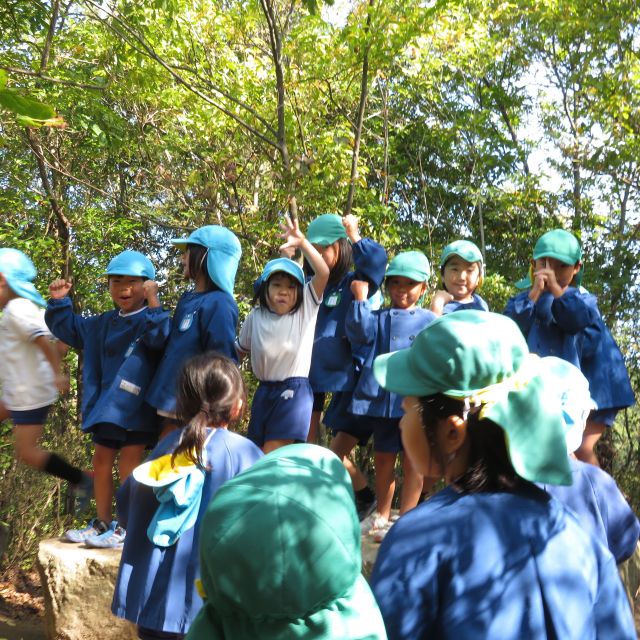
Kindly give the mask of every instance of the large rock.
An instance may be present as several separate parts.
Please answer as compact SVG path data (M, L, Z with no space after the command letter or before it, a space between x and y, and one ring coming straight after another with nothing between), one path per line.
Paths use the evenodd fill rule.
M51 539L40 542L37 563L41 577L45 603L45 627L48 640L135 640L137 636L135 626L112 615L110 607L121 554L121 550L111 549L90 549L83 546L63 542L58 539Z

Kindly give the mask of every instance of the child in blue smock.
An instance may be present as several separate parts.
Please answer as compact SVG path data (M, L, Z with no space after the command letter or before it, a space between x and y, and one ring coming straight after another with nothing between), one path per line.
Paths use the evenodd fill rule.
M360 236L357 217L350 215L342 217L332 214L325 214L313 219L307 230L307 238L321 254L330 270L329 279L318 315L309 377L314 393L314 403L308 442L315 442L327 392L332 392L332 400L327 410L334 425L340 420L348 422L349 418L348 409L356 379L352 350L345 331L345 319L353 299L350 286L353 279L366 280L370 285L369 295L373 296L383 281L387 260L386 252L377 242ZM357 496L359 514L370 512L375 505L375 496L367 486ZM354 271L350 270L352 261L355 267Z
M634 555L640 536L640 523L612 477L600 468L576 459L573 453L581 444L586 421L594 405L590 394L588 381L578 368L559 358L548 357L544 360L550 364L550 373L557 382L557 389L560 393L567 449L570 455L570 462L573 481L571 485L541 485L546 491L576 514L586 531L610 550L619 565Z
M228 426L239 421L246 399L244 384L238 368L234 362L219 354L210 352L190 358L178 373L176 383L176 413L182 427L171 432L159 442L145 463L137 468L117 493L118 516L127 529L112 605L113 614L137 624L141 640L172 639L182 639L203 603L195 583L199 578L198 545L201 522L210 500L224 482L246 469L263 455L250 440L228 430Z
M410 348L376 358L373 371L381 387L404 396L401 432L405 450L418 471L428 476L438 475L451 485L400 518L383 540L370 580L391 640L448 639L563 640L604 639L633 640L636 636L632 615L611 553L588 534L578 519L534 483L569 484L572 478L566 447L559 386L547 371L543 358L530 354L520 330L509 318L488 312L462 311L437 318L416 337Z
M314 272L313 278L306 284L303 269L289 258L279 258L268 262L256 284L255 300L260 304L250 312L241 328L236 346L241 357L250 353L253 372L260 382L253 398L247 436L267 453L286 444L306 441L313 403L313 393L308 379L316 320L329 274L329 269L319 252L312 246L299 229L297 220L287 218L283 230L286 243L280 248L282 252L300 250Z
M241 255L241 247L238 239L229 229L216 225L209 225L198 229L185 238L170 241L183 251L181 259L185 279L193 281L195 287L182 295L172 316L165 350L146 397L147 402L156 409L158 414L166 418L166 428L170 428L175 415L175 386L177 373L183 363L191 356L211 350L221 353L235 361L237 357L234 346L238 316L238 310L233 293L236 273Z
M157 440L157 422L154 410L144 402L144 396L155 370L157 350L162 348L165 339L164 328L168 315L160 306L154 266L147 257L136 251L127 250L117 255L109 262L106 272L109 292L116 309L96 316L84 316L73 313L71 299L67 296L73 284L60 278L49 285L50 300L44 317L53 335L73 348L84 351L83 367L82 430L91 434L93 443L94 496L96 501L97 515L84 529L66 531L65 539L70 542L84 542L90 547L120 547L127 532L112 519L113 483L113 468L118 457L120 482L124 482L134 468L140 464L145 449Z
M69 382L61 367L61 351L54 342L45 322L43 308L47 305L33 283L37 272L31 260L21 251L11 248L0 248L0 347L2 396L0 402L0 421L11 419L16 459L42 472L67 481L76 495L78 511L84 509L90 498L92 485L90 476L68 462L58 454L43 449L40 445L47 417L60 392L68 392Z
M391 506L395 488L395 463L398 454L402 452L399 423L402 413L400 397L381 388L373 376L373 361L376 356L409 347L419 332L435 319L435 314L418 306L427 289L431 268L425 255L417 251L406 251L394 257L386 271L385 288L391 302L391 308L372 311L368 298L369 285L366 281L352 280L351 287L354 298L345 321L346 333L354 351L366 354L350 405L351 421L335 429L330 449L344 461L357 444L364 445L373 434L377 511L364 519L361 524L363 534L371 534L379 542L390 528ZM403 482L400 506L401 516L417 505L422 488L423 480L403 454ZM357 468L355 473L351 473L355 491L367 486L366 478Z
M597 465L598 461L593 449L605 428L611 427L618 411L633 404L635 400L622 354L602 319L595 297L580 286L583 274L582 249L577 239L568 231L557 229L545 233L537 242L534 248L530 279L527 283L531 287L509 299L504 313L516 321L526 338L531 351L543 356L552 355L566 360L581 369L589 382L590 390L597 407L589 417L581 446L576 452L578 459Z
M473 242L465 240L458 240L449 244L444 248L440 261L440 272L442 284L442 288L435 293L431 303L431 311L438 316L461 310L479 310L488 311L488 305L475 291L481 286L484 275L484 263L482 253Z

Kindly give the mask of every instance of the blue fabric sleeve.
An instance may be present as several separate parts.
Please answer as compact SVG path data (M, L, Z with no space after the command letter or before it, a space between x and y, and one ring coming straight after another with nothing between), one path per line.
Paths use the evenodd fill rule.
M387 255L385 249L380 245L374 241L368 238L364 238L352 245L354 266L354 279L368 281L372 286L369 292L369 296L373 295L383 282L385 274L387 261Z
M599 554L599 571L598 590L593 609L596 627L596 638L615 638L621 640L637 640L631 609L616 567L614 558L609 554Z
M238 357L235 349L236 331L238 319L238 310L232 298L226 294L221 294L211 298L211 302L203 305L198 318L202 351L214 350L238 363Z
M562 330L571 335L575 335L589 326L593 326L597 325L600 315L597 306L595 296L588 294L584 294L574 287L569 287L564 294L554 300L551 307L553 316L557 324Z
M116 511L119 524L126 530L129 516L129 509L131 496L132 484L133 483L132 476L129 476L116 492Z
M45 313L45 321L51 332L54 336L66 344L75 349L83 349L85 342L87 336L94 336L94 332L97 331L100 316L92 316L85 318L73 313L71 299L68 297L60 299L49 299Z
M149 348L157 351L163 349L168 339L171 328L171 323L170 312L160 307L147 310L146 323L141 339L143 343Z
M345 331L348 339L354 349L362 347L373 346L376 338L377 320L377 313L371 310L369 301L354 301L351 304L345 320Z
M534 319L535 310L535 306L528 296L528 292L523 292L509 299L503 314L514 320L519 327L525 337L527 337Z

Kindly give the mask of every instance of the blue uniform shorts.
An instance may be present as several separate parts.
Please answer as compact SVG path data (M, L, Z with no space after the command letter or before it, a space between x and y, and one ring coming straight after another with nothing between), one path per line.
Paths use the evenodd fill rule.
M30 410L18 411L10 410L10 418L15 426L24 425L43 425L45 422L52 405L46 405L46 406Z
M90 429L93 443L111 449L119 450L126 446L141 445L145 445L147 449L155 446L158 436L157 431L137 431L127 430L117 425L109 423L98 423Z
M349 411L352 398L352 392L334 392L323 419L324 424L333 431L339 431L348 430L353 421L354 417Z
M343 428L333 428L334 437L339 432L343 432L357 439L359 445L365 446L373 434L374 451L384 453L398 453L403 451L399 426L400 418L371 417L364 415L358 415L350 414L350 421L349 425Z
M618 412L618 409L604 409L600 410L594 410L589 413L588 421L593 422L604 424L608 427L612 427L614 421Z
M261 448L267 440L291 440L305 442L308 434L313 404L313 393L307 377L293 377L282 381L273 382L261 381L253 397L250 420L248 428L248 438Z

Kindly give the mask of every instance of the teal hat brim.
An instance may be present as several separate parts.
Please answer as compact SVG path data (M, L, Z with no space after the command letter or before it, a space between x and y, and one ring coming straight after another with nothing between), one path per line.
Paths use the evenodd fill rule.
M457 256L470 263L480 262L483 265L483 257L481 251L472 241L460 240L461 241L456 241L446 246L443 251L440 262L440 267L443 267L450 258Z
M4 274L9 288L18 296L26 299L42 307L46 307L47 305L46 301L40 294L32 283L18 280Z
M308 226L306 234L306 239L312 244L316 244L320 246L328 246L341 239L347 238L347 234L341 219L337 214L324 214L314 219Z
M419 381L418 376L412 369L412 360L410 356L410 349L405 349L396 352L377 356L374 361L373 369L375 380L386 390L404 396L427 396L438 392L439 390Z
M426 283L429 278L429 274L425 274L425 273L418 270L404 269L390 269L385 273L385 278L396 276L405 277L418 283Z

